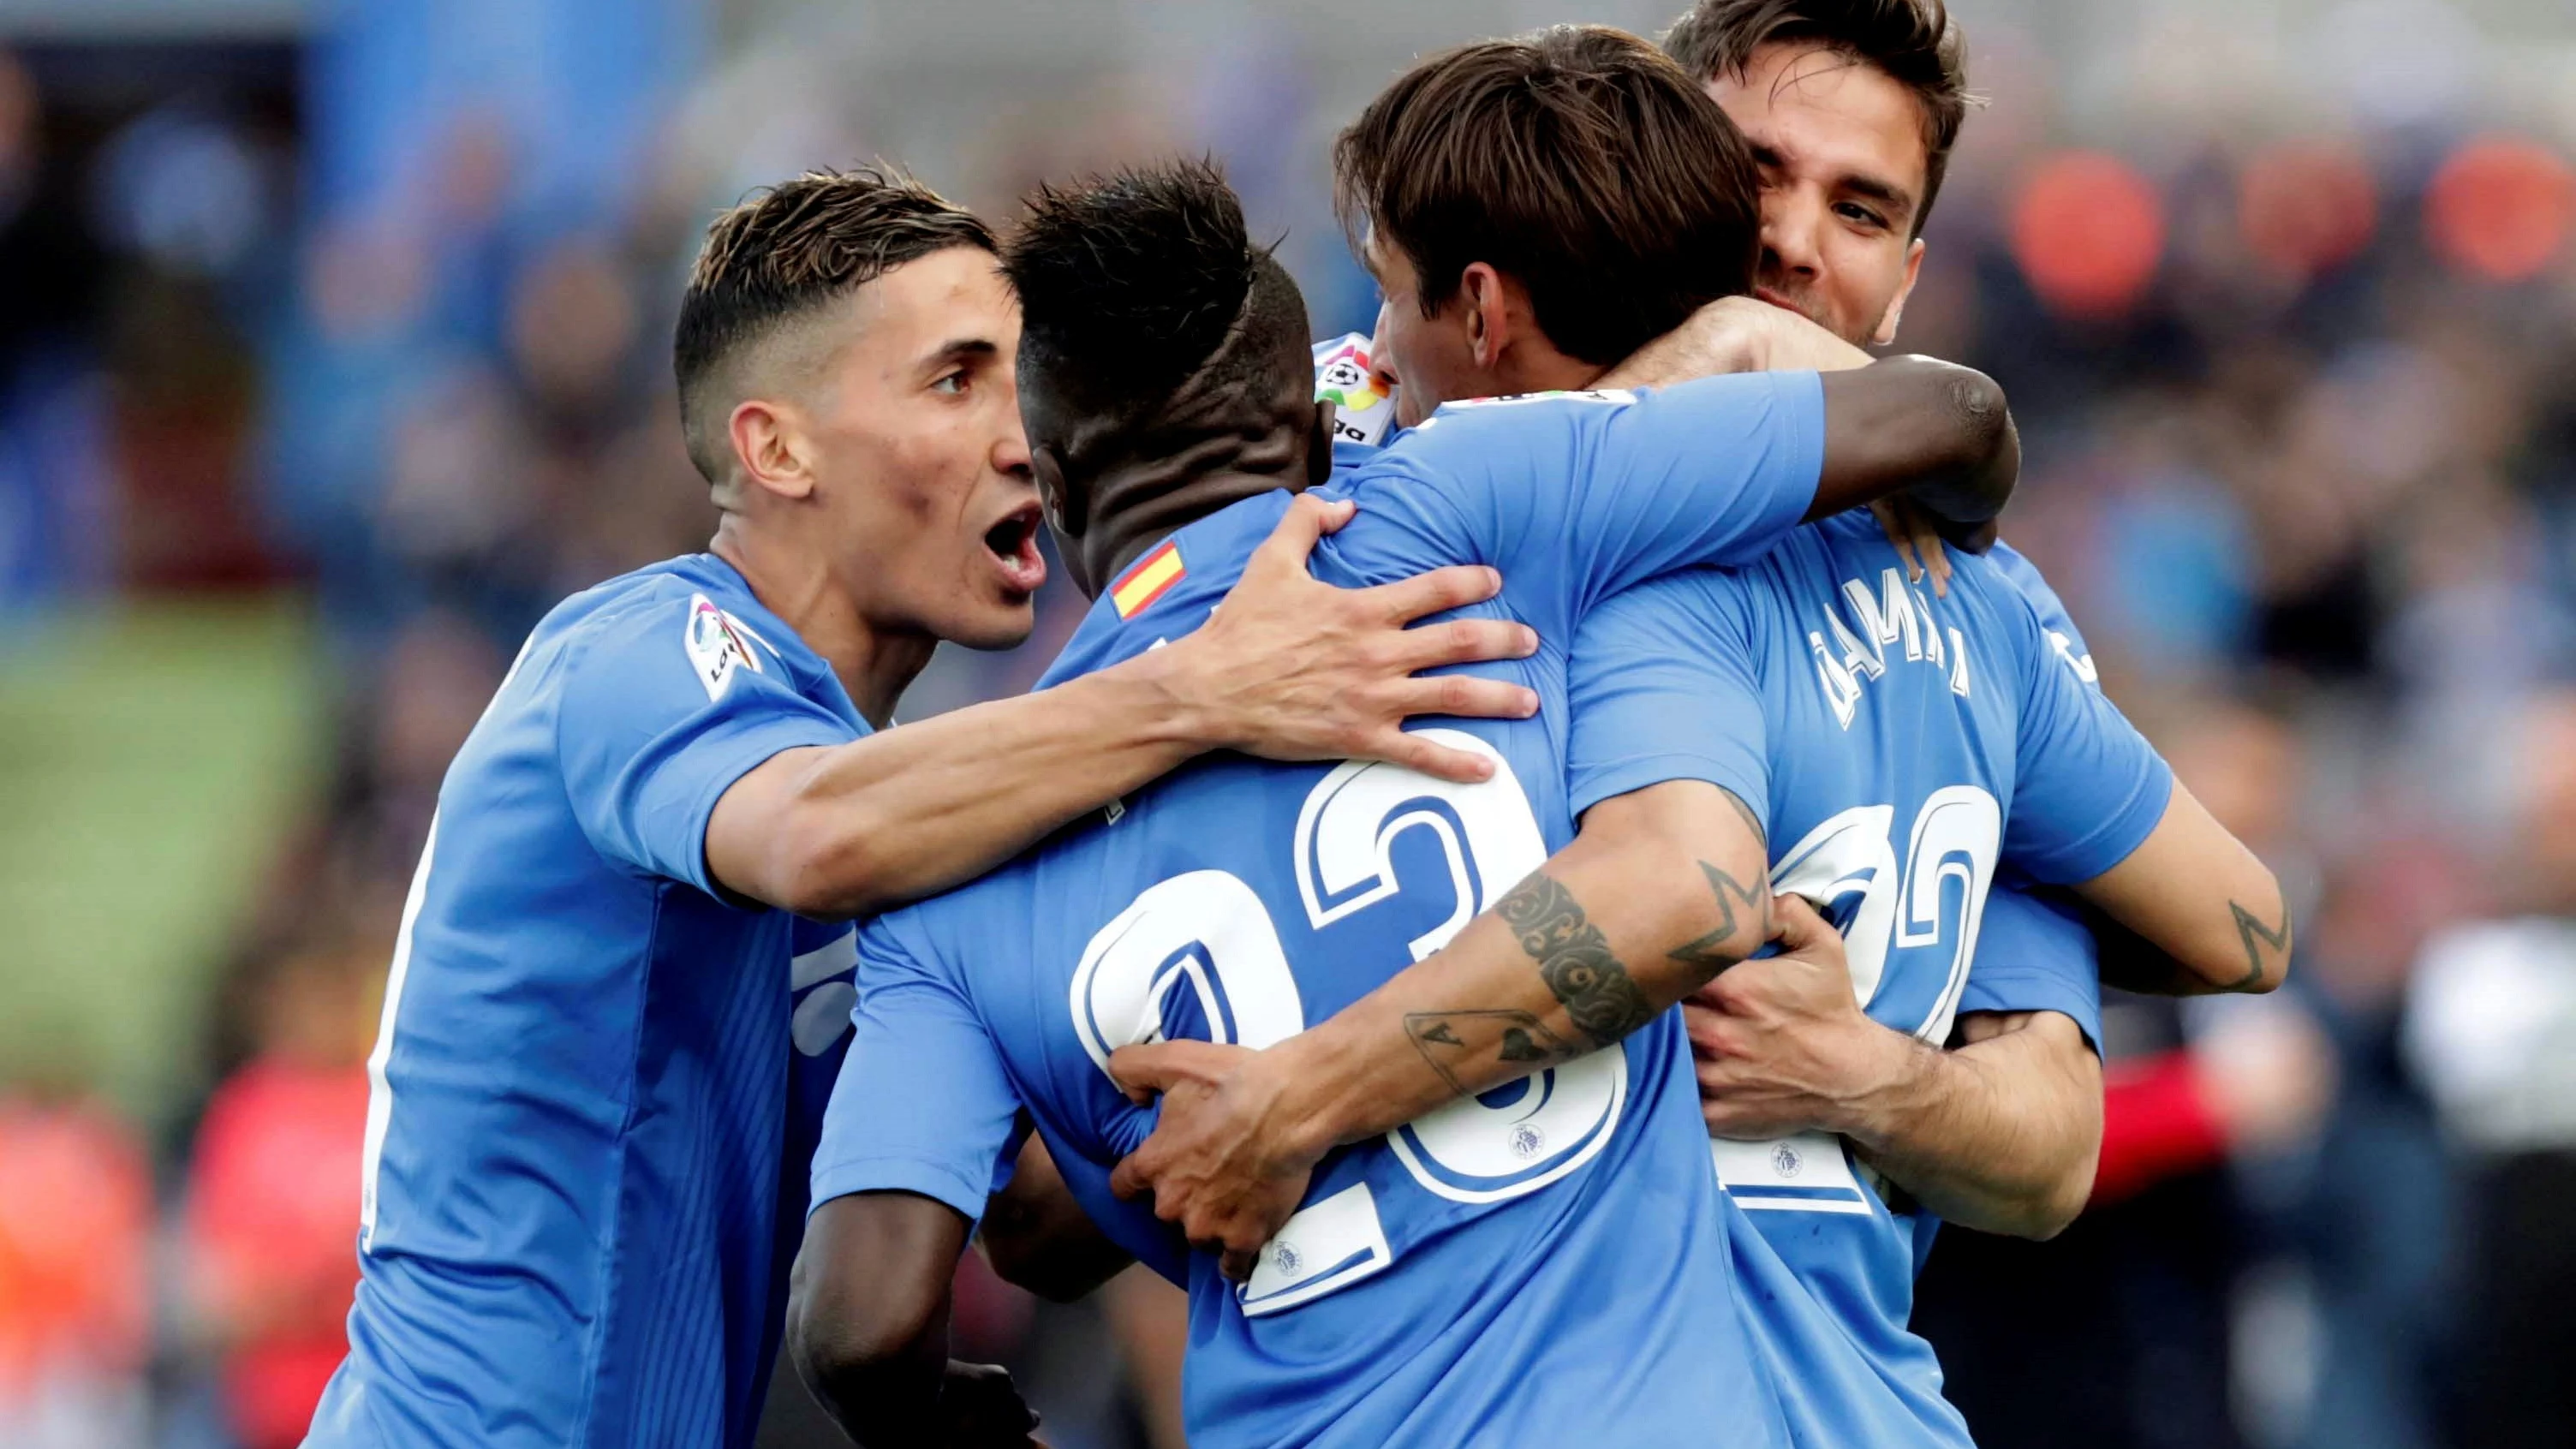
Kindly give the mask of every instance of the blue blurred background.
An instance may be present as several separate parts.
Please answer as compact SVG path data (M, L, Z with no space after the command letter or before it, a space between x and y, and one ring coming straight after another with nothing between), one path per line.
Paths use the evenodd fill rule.
M904 5L775 0L0 0L0 1444L265 1448L295 1442L348 1303L365 1056L394 921L442 771L528 625L567 591L704 542L713 518L674 425L667 336L689 253L714 209L801 168L891 158L998 219L1037 180L1125 159L1213 151L1309 293L1319 334L1368 326L1376 301L1328 214L1329 138L1418 51L1576 18L1658 32L1680 0L1080 0ZM2576 1387L2543 1370L2576 1336L2576 646L2576 18L2561 0L1961 0L1977 89L1901 344L1991 370L2013 397L2029 465L2007 532L2050 573L2092 638L2107 684L2215 809L2283 870L2307 927L2294 991L2215 1009L2115 1002L2110 1136L2095 1210L2060 1242L2032 1248L1947 1235L1923 1310L1983 1442L2289 1446L2576 1444ZM1138 1282L1071 1310L1036 1306L969 1269L960 1338L1027 1377L1060 1446L1172 1445L1170 1301ZM903 717L1026 688L1073 620L1074 600L1051 584L1037 637L1013 654L942 653ZM834 1443L784 1384L772 1441Z

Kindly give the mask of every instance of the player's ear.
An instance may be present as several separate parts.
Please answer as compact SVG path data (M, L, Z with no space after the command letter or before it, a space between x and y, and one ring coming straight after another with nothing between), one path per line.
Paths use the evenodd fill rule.
M810 497L815 482L801 428L791 406L751 398L736 405L728 419L729 439L747 487L792 500Z
M1910 242L1903 281L1890 301L1871 339L1870 345L1884 347L1894 343L1905 305L1917 280L1925 246L1924 241L1919 237Z
M1032 442L1029 449L1031 471L1047 521L1063 541L1079 539L1087 529L1088 501L1068 484L1060 455L1052 444Z
M1499 272L1489 264L1476 261L1463 269L1459 284L1459 299L1464 307L1468 343L1474 364L1481 369L1495 368L1510 340L1506 286Z
M1305 472L1307 484L1312 486L1320 485L1328 479L1332 470L1332 451L1337 404L1330 399L1320 399L1315 404L1312 424L1308 430L1306 442L1307 451Z

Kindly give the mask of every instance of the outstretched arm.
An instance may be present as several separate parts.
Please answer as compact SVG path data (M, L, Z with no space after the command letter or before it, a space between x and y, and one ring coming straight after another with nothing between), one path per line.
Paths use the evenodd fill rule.
M1118 1167L1112 1186L1129 1194L1151 1187L1160 1216L1178 1223L1195 1246L1222 1249L1227 1273L1240 1278L1303 1193L1309 1169L1331 1147L1372 1137L1443 1105L1616 1041L1760 946L1769 931L1767 862L1753 813L1716 785L1677 779L1599 803L1586 814L1579 837L1467 926L1449 944L1326 1022L1261 1053L1181 1041L1119 1049L1110 1070L1131 1092L1165 1094L1157 1133Z
M1027 1449L1037 1421L998 1367L953 1363L946 1356L951 1279L971 1224L941 1202L903 1192L868 1192L833 1198L813 1212L792 1276L787 1329L789 1350L807 1387L858 1445L874 1449Z
M715 882L739 896L821 918L869 915L971 879L1079 814L1105 805L1206 750L1229 748L1280 759L1379 758L1457 780L1483 779L1488 764L1399 728L1406 715L1428 713L1518 718L1535 712L1535 695L1514 683L1459 675L1415 679L1415 671L1466 661L1526 657L1537 641L1523 624L1464 618L1417 630L1405 626L1427 615L1493 597L1500 581L1490 568L1445 568L1380 588L1342 591L1311 580L1304 562L1316 539L1350 517L1350 504L1298 499L1210 624L1167 647L1033 695L976 706L834 746L784 750L742 776L719 798L705 828L706 865Z

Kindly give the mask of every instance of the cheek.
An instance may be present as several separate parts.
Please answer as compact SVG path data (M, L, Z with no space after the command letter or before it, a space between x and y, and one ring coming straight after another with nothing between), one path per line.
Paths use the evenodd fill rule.
M1907 244L1903 239L1845 236L1837 245L1837 258L1830 271L1835 279L1835 304L1851 325L1874 328L1904 281Z

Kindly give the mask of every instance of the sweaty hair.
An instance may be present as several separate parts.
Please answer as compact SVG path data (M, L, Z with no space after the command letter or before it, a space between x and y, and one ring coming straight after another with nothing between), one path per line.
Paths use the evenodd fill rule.
M1003 248L1004 269L1020 298L1023 315L1019 365L1024 378L1090 416L1132 423L1153 414L1186 382L1212 388L1259 380L1288 340L1303 347L1306 317L1302 295L1268 249L1250 241L1239 200L1211 161L1182 160L1041 188L1028 200L1028 215Z
M675 333L674 354L682 421L692 462L711 483L721 483L730 472L728 439L714 404L739 402L710 395L728 363L821 308L904 263L949 247L966 246L994 252L996 240L984 221L900 173L864 167L850 172L817 171L759 191L719 215L709 228L681 303Z
M1967 84L1963 34L1941 0L1701 0L1664 35L1663 48L1697 81L1744 73L1755 50L1772 43L1818 45L1883 72L1914 96L1921 112L1927 157L1924 192L1912 222L1918 236L1940 189L1947 163L1972 100Z
M1757 174L1744 138L1690 76L1637 36L1602 26L1566 26L1452 50L1419 63L1374 100L1334 146L1338 213L1356 246L1366 234L1412 263L1426 317L1455 297L1466 266L1483 261L1527 288L1539 328L1561 352L1594 364L1612 364L1715 298L1750 291L1758 232Z

